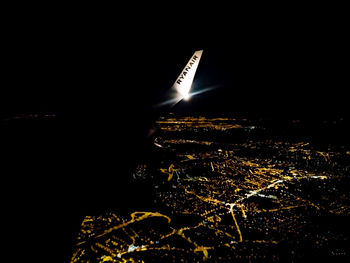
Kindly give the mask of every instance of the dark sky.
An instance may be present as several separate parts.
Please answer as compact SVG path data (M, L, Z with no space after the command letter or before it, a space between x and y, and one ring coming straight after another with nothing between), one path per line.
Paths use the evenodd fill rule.
M346 110L346 89L349 85L346 66L349 59L348 42L342 17L312 16L308 14L300 15L290 14L285 18L283 13L277 15L264 13L233 16L219 9L203 14L197 11L197 16L184 16L181 22L173 19L174 15L167 8L158 17L143 11L141 16L136 15L120 18L117 14L105 17L90 14L50 12L9 18L6 24L5 43L8 48L2 52L9 57L6 70L9 81L3 85L1 97L1 113L4 115L35 111L76 112L98 112L135 113L160 101L167 92L193 52L198 49L205 49L196 77L197 89L214 85L220 88L194 98L186 107L193 111L222 112L243 112L253 114L262 112L283 114L342 115Z

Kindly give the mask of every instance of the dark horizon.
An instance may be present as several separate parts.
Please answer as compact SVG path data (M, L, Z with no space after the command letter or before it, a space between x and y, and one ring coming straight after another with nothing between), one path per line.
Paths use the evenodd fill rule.
M349 60L348 42L345 38L342 27L311 27L311 23L307 24L300 22L294 25L287 23L276 24L248 22L235 30L226 25L224 34L202 30L198 32L197 37L189 38L185 35L175 40L176 32L171 30L165 35L155 29L148 34L142 34L142 28L132 34L122 32L116 35L112 35L109 28L90 30L83 27L78 31L70 24L59 25L51 24L18 25L19 33L5 42L10 46L10 61L6 71L10 81L2 88L0 115L5 117L11 115L40 112L55 112L67 114L85 114L110 112L111 114L128 113L132 116L164 100L176 78L195 50L204 49L203 57L195 78L195 90L213 86L219 87L214 90L197 96L187 103L190 112L244 113L250 115L260 114L297 117L302 115L320 118L338 118L347 116L346 88L348 84L345 62Z

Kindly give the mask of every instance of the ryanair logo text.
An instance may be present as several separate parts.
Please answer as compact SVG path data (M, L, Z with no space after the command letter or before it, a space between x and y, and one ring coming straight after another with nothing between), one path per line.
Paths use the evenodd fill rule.
M188 73L189 71L197 60L199 58L195 55L194 55L183 71L179 77L176 82L179 85L181 85L182 82Z

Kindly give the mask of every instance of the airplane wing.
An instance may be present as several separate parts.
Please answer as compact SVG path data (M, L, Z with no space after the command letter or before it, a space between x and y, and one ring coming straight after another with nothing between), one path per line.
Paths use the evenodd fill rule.
M180 94L182 100L183 99L188 99L190 95L189 93L191 88L196 71L203 52L203 50L198 50L200 51L196 51L190 59L185 67L175 82L173 86L178 93Z

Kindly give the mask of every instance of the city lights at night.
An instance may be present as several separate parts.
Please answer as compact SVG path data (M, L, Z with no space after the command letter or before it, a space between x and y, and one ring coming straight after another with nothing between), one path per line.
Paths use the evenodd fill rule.
M208 10L201 9L204 2L191 10L188 3L158 3L153 5L149 2L131 3L130 8L124 8L124 3L99 10L96 3L87 11L88 3L50 6L29 3L5 10L2 34L3 81L0 92L0 171L2 182L2 237L5 262L137 263L170 262L347 262L350 258L350 121L348 96L349 78L348 74L349 46L347 15L331 11L328 3L325 12L317 9L320 5L281 8L262 3L265 9L250 4L247 10L217 2L208 2Z

